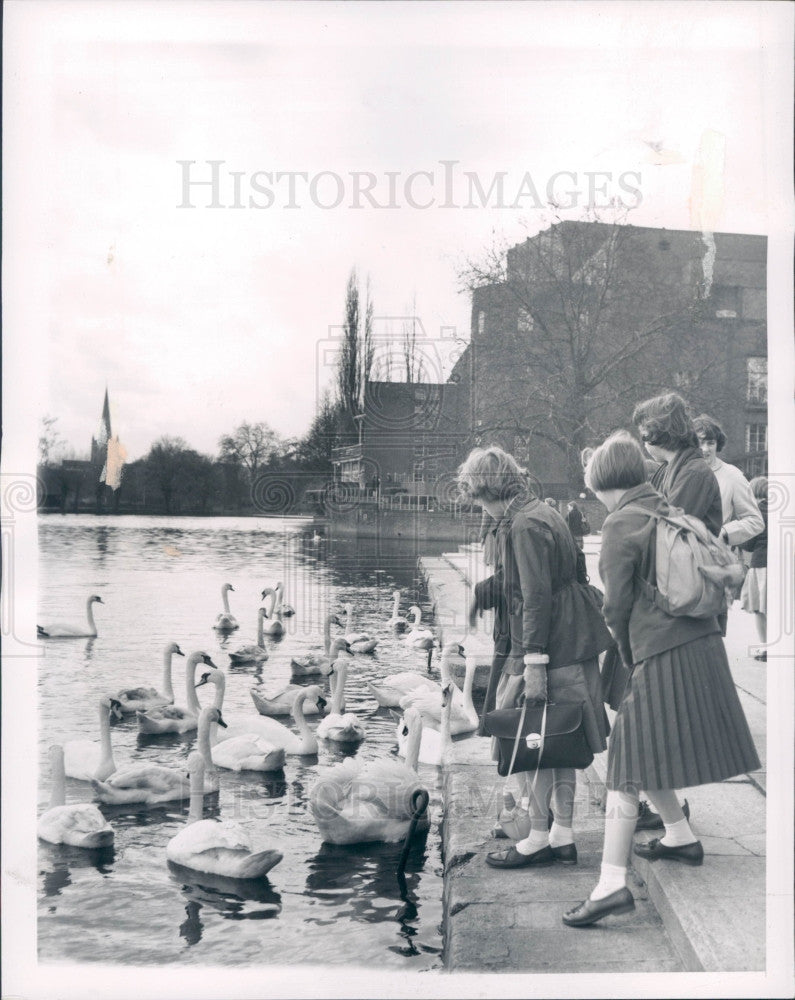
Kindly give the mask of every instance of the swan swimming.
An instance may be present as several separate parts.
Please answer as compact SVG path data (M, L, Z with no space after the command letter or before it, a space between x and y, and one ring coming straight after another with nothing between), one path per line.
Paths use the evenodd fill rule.
M243 645L233 652L229 652L230 664L235 666L252 663L259 664L266 662L269 656L264 638L264 621L268 610L262 607L258 609L257 640L257 645Z
M357 758L348 758L333 767L321 769L310 793L310 807L324 842L336 844L350 844L377 841L393 842L405 839L414 811L414 796L419 791L427 791L416 770L423 722L418 711L410 709L405 718L407 749L405 762L389 757L363 762ZM417 829L428 829L429 820L426 812L418 822Z
M197 729L201 706L196 695L195 672L199 663L203 663L216 670L218 669L207 653L203 651L196 651L189 656L186 662L185 682L186 686L186 707L180 707L171 705L145 712L140 711L136 712L139 732L143 734L184 733Z
M283 601L284 591L283 582L276 582L275 590L277 597L277 602L276 606L279 614L284 617L290 617L295 615L295 610L293 606Z
M52 776L52 788L49 808L39 817L37 828L38 837L50 843L90 849L104 848L112 845L114 841L114 830L96 806L90 803L65 804L65 785L64 752L60 745L51 745L49 752Z
M442 659L441 671L442 675L441 698L442 707L441 726L439 730L423 726L421 733L418 757L420 763L441 766L446 764L452 752L450 729L450 722L452 703L457 689L452 679L449 657ZM419 711L412 706L405 710L403 719L398 723L396 733L399 756L406 757L410 748L406 720L410 713Z
M172 642L165 646L163 653L163 669L162 694L154 688L139 687L119 691L116 696L121 705L122 712L127 714L139 711L146 711L161 708L173 703L174 697L172 682L172 655L185 656L178 644Z
M311 653L303 657L291 658L291 678L314 676L329 673L338 652L342 650L350 654L350 647L344 638L335 638L332 644L331 635L331 624L341 624L336 616L328 613L324 622L324 654L317 654Z
M276 693L272 698L268 698L255 687L250 688L250 693L254 704L259 714L272 717L290 715L296 698L300 693L306 690L305 686L297 684L289 684ZM305 715L321 714L326 703L322 698L305 705L303 711Z
M330 678L332 693L331 713L320 721L316 731L318 737L336 742L349 743L359 743L365 739L366 733L364 728L356 715L352 713L343 714L344 702L344 690L348 667L346 660L339 660L335 664Z
M205 763L201 753L194 751L189 757L187 762L190 779L190 810L186 826L169 841L166 847L166 855L169 861L192 870L240 879L261 878L283 859L282 853L273 846L254 852L248 835L239 824L228 820L222 821L203 819Z
M86 611L88 626L88 631L85 626L76 626L60 623L55 623L44 626L37 625L37 638L89 638L96 637L98 633L93 614L93 603L104 603L99 595L91 595L86 601Z
M270 597L270 601L267 614L268 623L264 625L264 632L274 638L278 638L283 636L285 630L281 618L281 613L277 606L277 596L276 591L272 588L266 588L262 591L261 598L263 601Z
M213 626L214 629L226 632L236 630L239 626L237 621L230 611L228 595L229 591L234 592L234 588L230 583L225 583L221 589L222 600L224 609L222 613L219 613Z
M391 675L378 682L366 681L368 687L375 697L380 706L393 708L402 707L401 699L410 694L425 691L441 697L441 686L429 677L412 671L407 671ZM448 663L455 655L460 655L461 647L456 643L449 643L442 651L442 661L447 658ZM459 691L458 698L459 704L461 700Z
M200 714L198 747L207 763L226 769L237 771L252 771L269 772L281 770L284 766L285 756L283 748L276 746L258 734L248 733L230 738L211 746L211 729L216 726L227 727L219 709L215 707L205 707Z
M420 627L422 612L419 606L414 605L408 610L412 617L410 624L410 629L405 637L406 641L415 646L427 649L427 644L429 640L433 643L434 637L433 632L429 629Z
M454 736L475 731L479 724L479 718L472 699L472 690L477 663L473 657L466 657L465 662L465 671L463 697L457 688L453 683L450 717L450 731ZM422 713L424 723L435 727L441 724L442 710L442 688L435 685L434 689L418 687L404 695L400 701L401 708L415 707ZM442 651L442 674L450 677L450 662L454 656L461 658L464 651L458 643L448 643Z
M85 781L108 777L115 769L112 753L110 731L110 715L119 720L123 718L119 702L115 699L105 696L99 702L100 738L99 742L85 739L70 741L64 745L64 764L66 776Z
M393 608L392 615L387 622L396 632L404 632L409 624L406 618L400 616L399 611L401 591L396 589L393 593Z
M353 631L353 603L345 603L344 608L346 614L345 633L345 639L349 644L351 652L356 653L369 653L374 651L377 645L377 639L366 632L357 633Z

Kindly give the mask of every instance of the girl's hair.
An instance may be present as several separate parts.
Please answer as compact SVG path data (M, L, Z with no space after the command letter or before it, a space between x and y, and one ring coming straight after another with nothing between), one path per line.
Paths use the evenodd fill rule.
M697 447L698 442L685 400L676 393L671 392L643 401L636 406L632 416L633 423L637 426L646 442L674 452L690 447Z
M720 424L713 417L703 413L693 419L693 425L697 436L716 442L716 449L719 453L723 448L726 442L726 436Z
M768 497L768 480L766 476L757 476L752 479L749 484L753 494L758 501L762 500L766 501Z
M509 500L528 488L525 470L519 466L514 457L495 445L487 448L474 448L459 468L457 476L459 488L463 494L472 499L499 500Z
M588 463L585 473L585 484L594 492L602 492L613 489L629 489L645 482L647 477L644 457L638 442L628 431L618 431L610 436L595 450Z

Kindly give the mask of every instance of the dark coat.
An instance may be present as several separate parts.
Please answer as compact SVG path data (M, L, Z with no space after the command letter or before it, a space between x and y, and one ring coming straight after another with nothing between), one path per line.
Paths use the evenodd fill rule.
M697 448L688 447L677 453L670 462L661 464L650 477L651 485L673 506L681 508L685 513L700 518L714 535L719 535L723 522L723 514L720 490L716 477Z
M750 568L762 568L767 566L768 528L768 502L766 499L758 500L758 506L764 522L764 530L753 538L743 543L740 547L745 550L751 552Z
M616 641L624 663L629 666L705 635L721 631L716 618L701 619L668 615L643 593L636 576L655 583L654 518L623 509L628 503L662 513L669 509L668 503L650 484L644 483L624 493L615 510L608 515L603 524L599 569L605 592L603 610L606 622ZM710 471L701 458L706 471Z
M582 538L585 534L583 513L575 506L566 514L566 520L571 533L576 537Z
M577 549L569 529L560 514L540 500L518 497L497 524L495 536L497 560L494 575L475 585L475 601L480 609L495 608L494 638L495 656L508 657L503 669L508 673L523 673L522 656L530 652L546 652L549 656L549 670L587 660L596 656L610 645L610 637L591 587L577 581Z

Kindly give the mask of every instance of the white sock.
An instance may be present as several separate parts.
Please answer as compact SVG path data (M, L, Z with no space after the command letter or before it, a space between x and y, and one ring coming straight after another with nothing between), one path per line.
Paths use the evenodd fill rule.
M599 882L590 895L590 900L595 901L602 899L623 888L626 884L626 875L627 871L626 867L613 865L603 862L601 865Z
M556 821L554 821L549 831L549 843L551 847L557 848L569 845L574 843L573 832L571 826L563 826Z
M683 819L671 825L665 824L665 834L660 842L665 846L670 847L674 847L681 846L693 843L697 840L692 831L686 818Z
M518 852L525 855L530 855L549 845L549 834L547 830L540 830L536 831L531 829L529 836L514 845Z

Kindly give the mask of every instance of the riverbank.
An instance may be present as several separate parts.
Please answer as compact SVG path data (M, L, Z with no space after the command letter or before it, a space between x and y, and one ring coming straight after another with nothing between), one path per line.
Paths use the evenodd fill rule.
M764 971L766 953L766 665L750 658L749 649L754 643L752 620L735 604L729 614L727 649L735 683L763 764L763 770L718 784L683 790L690 804L693 827L708 854L702 867L691 870L667 861L652 865L634 856L630 882L637 909L627 916L609 918L592 930L567 929L559 918L564 911L586 897L598 879L603 829L604 759L597 758L587 772L578 775L575 822L579 860L577 867L501 872L487 867L484 854L506 843L490 837L501 795L501 782L488 758L488 741L479 739L457 743L445 774L443 843L445 863L445 962L449 971L554 972L693 972ZM479 546L470 545L456 552L421 561L443 641L464 637L472 584L487 574ZM590 576L597 584L598 536L586 538L586 554ZM470 641L482 661L488 657L488 620ZM660 833L638 832L635 838L648 839Z

